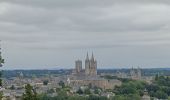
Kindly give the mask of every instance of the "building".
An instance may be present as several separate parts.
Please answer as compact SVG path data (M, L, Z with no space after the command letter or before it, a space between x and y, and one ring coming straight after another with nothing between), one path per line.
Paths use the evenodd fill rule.
M150 96L148 94L147 90L145 88L144 94L141 99L142 100L151 100Z
M97 74L97 62L94 58L93 53L92 52L92 56L90 60L87 52L87 54L85 62L85 74L88 76L96 76Z
M81 73L82 69L82 61L81 60L77 60L76 62L75 60L75 70L77 74Z
M91 58L89 58L88 52L85 60L85 67L83 70L82 65L82 61L80 60L75 61L75 69L73 70L73 74L67 77L67 81L66 81L67 83L66 84L74 88L74 90L78 89L82 86L89 86L89 85L93 87L98 87L104 89L112 89L116 86L120 86L121 85L121 81L117 80L109 80L102 78L101 77L97 75L97 62L94 57L93 52Z
M85 61L85 69L82 68L82 61L80 60L75 61L75 65L74 74L80 75L81 73L81 75L92 76L97 76L97 61L95 59L93 53L91 59L89 57L87 52L87 55Z
M117 71L115 75L116 77L121 78L128 78L128 77L127 73L123 72Z
M78 90L80 88L78 87L85 86L89 86L90 85L92 87L98 87L104 89L112 89L116 86L120 86L122 84L121 81L117 80L108 80L97 78L99 79L85 79L71 80L69 79L70 84L67 84L70 86L74 88L75 86Z
M132 69L130 71L130 75L131 79L140 80L141 80L142 75L141 74L141 69L139 67L136 69L135 70L132 66Z

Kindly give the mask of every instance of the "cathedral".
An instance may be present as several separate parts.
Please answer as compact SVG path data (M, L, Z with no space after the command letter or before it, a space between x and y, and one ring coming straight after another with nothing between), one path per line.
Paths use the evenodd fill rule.
M94 57L93 52L91 57L90 59L87 52L87 55L85 61L85 69L82 68L82 61L80 60L75 61L75 74L80 74L78 75L82 74L80 75L84 74L86 76L97 76L97 62Z
M121 85L121 81L117 80L109 80L102 78L101 77L97 75L97 62L95 58L94 57L93 52L91 57L90 58L87 52L87 55L83 64L81 60L76 60L75 63L75 67L72 74L67 76L66 84L71 87L72 87L77 90L82 86L87 86L91 85L93 87L98 87L104 89L112 89L116 86L120 86ZM82 67L84 64L84 68Z
M136 69L135 70L132 66L132 70L131 68L130 73L131 79L140 80L142 76L141 73L141 69L139 67Z

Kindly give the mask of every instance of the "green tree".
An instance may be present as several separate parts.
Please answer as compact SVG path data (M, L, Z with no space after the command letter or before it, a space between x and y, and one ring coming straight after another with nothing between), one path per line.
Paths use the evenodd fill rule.
M135 94L129 94L127 95L116 95L116 96L111 99L113 100L141 100L141 97L139 95Z
M47 93L55 93L55 90L54 89L51 89L47 90Z
M107 97L101 96L90 95L88 99L89 100L108 100Z
M49 80L48 82L48 80L44 80L43 83L43 85L48 85Z
M1 55L1 51L0 52L0 67L2 67L4 63L4 60ZM2 71L0 71L0 87L2 87L2 78L1 80L2 75ZM3 96L3 92L1 90L0 92L0 100L1 100ZM1 47L0 49L1 50Z
M162 91L158 91L155 93L155 97L157 97L159 99L168 99L168 95Z
M12 90L16 89L15 88L15 86L13 85L9 88Z
M100 90L96 88L94 91L95 94L100 94Z
M25 87L25 94L24 92L22 100L38 100L36 91L35 91L31 85L29 84L28 83Z
M67 91L61 90L62 91L58 92L58 96L55 97L54 100L67 100L68 98Z
M79 88L77 92L79 94L83 94L83 92L81 88Z
M63 81L61 81L58 83L59 85L60 86L63 88L65 87L65 85Z
M159 79L159 75L157 74L156 73L155 80L157 81Z
M40 94L37 96L38 100L55 100L51 98L53 97L51 97L46 94Z
M146 85L146 88L148 91L149 92L153 91L154 92L158 91L160 89L159 85L155 84L149 84L151 85Z
M89 88L87 88L84 90L84 94L89 94L87 95L91 94L91 92Z

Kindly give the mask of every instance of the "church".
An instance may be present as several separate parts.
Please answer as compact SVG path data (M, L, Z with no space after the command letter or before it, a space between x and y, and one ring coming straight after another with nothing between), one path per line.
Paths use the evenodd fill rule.
M93 52L91 57L90 59L87 52L87 55L85 61L85 69L82 68L82 61L80 60L75 61L75 67L74 74L80 75L91 76L97 76L97 62L94 57Z
M86 86L91 85L93 87L99 87L103 89L112 89L116 86L120 86L121 85L121 81L117 80L109 80L102 78L98 75L97 74L97 62L93 54L93 52L91 58L89 58L88 52L84 62L84 69L83 66L82 68L83 64L81 60L76 60L75 63L75 67L73 71L72 75L68 75L67 80L67 85L73 87L77 89L82 86Z

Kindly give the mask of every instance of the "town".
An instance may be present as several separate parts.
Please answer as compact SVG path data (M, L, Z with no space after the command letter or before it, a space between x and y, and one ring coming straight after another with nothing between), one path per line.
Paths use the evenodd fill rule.
M37 96L43 100L47 100L41 98L59 98L57 100L67 100L67 96L75 100L91 98L95 98L91 100L99 100L99 98L103 98L100 100L126 100L122 99L121 95L126 95L127 100L131 100L132 98L136 98L135 100L152 100L167 99L169 95L165 92L160 95L157 95L151 92L154 91L157 93L155 89L156 88L155 81L161 80L165 78L169 82L170 80L167 75L168 80L164 76L169 72L159 69L155 69L155 71L152 69L145 70L138 67L133 67L129 69L125 69L101 70L97 70L97 60L92 53L91 59L87 53L85 60L85 70L82 65L83 65L81 60L75 60L75 66L73 69L59 70L53 71L55 70L35 70L31 71L27 70L7 70L3 72L3 86L0 91L3 91L3 100L22 100L25 92L25 87L29 84L32 88L32 89L36 91ZM161 74L157 73L159 72L164 72ZM133 88L137 88L137 90L133 90ZM129 94L132 97L128 97Z
M170 32L170 0L0 0L0 100L170 100Z

